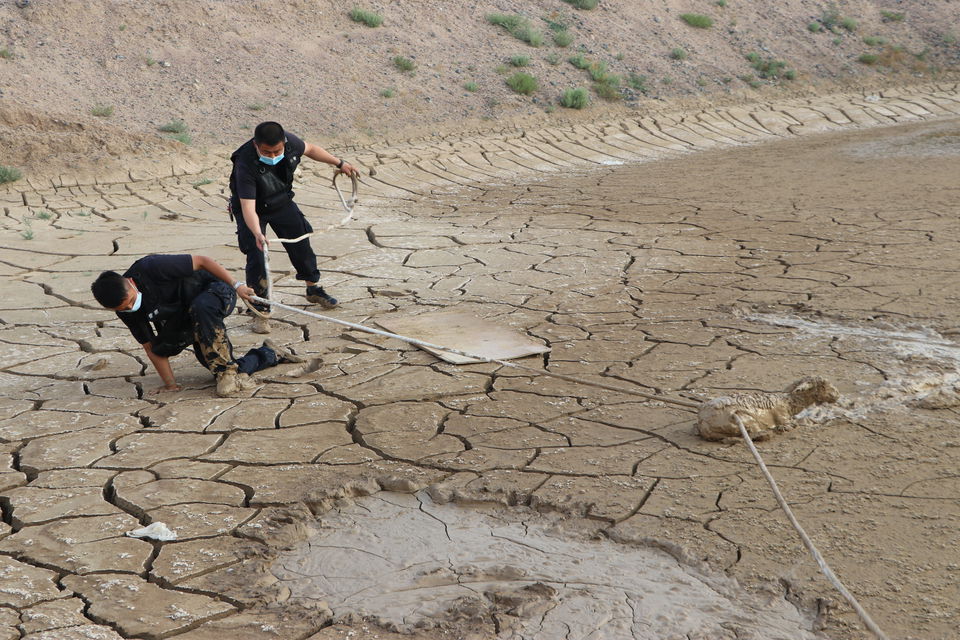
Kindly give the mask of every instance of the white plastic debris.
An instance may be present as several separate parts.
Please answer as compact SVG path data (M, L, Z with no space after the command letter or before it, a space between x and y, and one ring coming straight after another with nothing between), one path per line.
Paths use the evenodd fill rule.
M160 541L169 541L177 539L177 534L166 526L164 522L155 522L147 526L125 532L128 537L141 538L148 538Z

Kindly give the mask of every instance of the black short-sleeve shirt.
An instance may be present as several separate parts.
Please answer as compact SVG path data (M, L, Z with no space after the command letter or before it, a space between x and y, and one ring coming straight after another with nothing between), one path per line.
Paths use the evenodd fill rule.
M274 172L279 179L284 180L287 172L294 170L299 163L305 150L306 145L303 140L291 133L287 132L284 148L284 159L276 165L272 166L261 163L252 138L240 146L231 156L233 167L230 180L230 188L233 195L242 199L257 199L257 173L265 167L267 171Z
M180 293L180 281L194 274L191 254L182 254L178 255L150 255L137 260L122 276L132 277L137 288L142 294L141 308L134 312L117 312L117 316L122 320L138 343L142 344L153 341L156 336L150 321L155 319L162 306L178 303Z

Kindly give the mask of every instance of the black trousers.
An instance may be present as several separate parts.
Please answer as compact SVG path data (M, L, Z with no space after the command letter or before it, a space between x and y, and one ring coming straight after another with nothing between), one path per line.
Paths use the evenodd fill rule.
M208 284L204 290L194 298L189 307L189 314L194 328L194 353L200 364L216 375L230 368L236 368L238 372L250 374L277 364L277 357L274 351L265 345L252 350L239 359L234 359L232 345L227 334L224 319L232 313L237 300L236 291L229 285L219 280Z
M239 199L233 198L230 203L237 226L238 245L241 251L246 257L246 281L261 298L267 294L267 281L263 261L263 252L257 249L255 239L244 221L240 207ZM265 231L268 224L278 238L295 238L313 230L311 226L297 205L292 201L277 213L259 216L261 233ZM309 282L318 282L320 277L315 254L310 244L309 237L296 243L282 243L296 272L296 279Z

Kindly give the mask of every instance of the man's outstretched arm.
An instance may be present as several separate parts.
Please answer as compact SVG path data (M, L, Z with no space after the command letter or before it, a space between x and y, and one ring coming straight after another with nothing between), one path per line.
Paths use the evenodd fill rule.
M309 143L305 143L305 148L304 155L316 161L327 163L336 167L342 160L337 158L320 146ZM359 175L359 171L352 165L344 161L339 170L348 176Z
M195 255L191 256L194 270L204 270L220 280L228 284L232 287L236 287L238 295L244 299L249 300L249 297L255 293L253 289L247 285L235 286L238 282L223 266L211 258L205 256Z

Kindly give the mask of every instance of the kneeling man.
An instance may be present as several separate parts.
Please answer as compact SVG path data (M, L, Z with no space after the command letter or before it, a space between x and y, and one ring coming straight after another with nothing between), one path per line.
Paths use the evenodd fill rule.
M235 360L223 320L233 312L238 296L248 301L255 292L242 281L235 281L223 266L207 256L183 255L152 255L139 259L122 275L112 271L102 272L91 287L94 297L103 306L116 312L146 353L164 384L153 393L182 390L175 379L169 359L191 345L199 362L216 376L218 396L231 396L256 386L250 374L283 362L302 362L300 358L269 340Z

